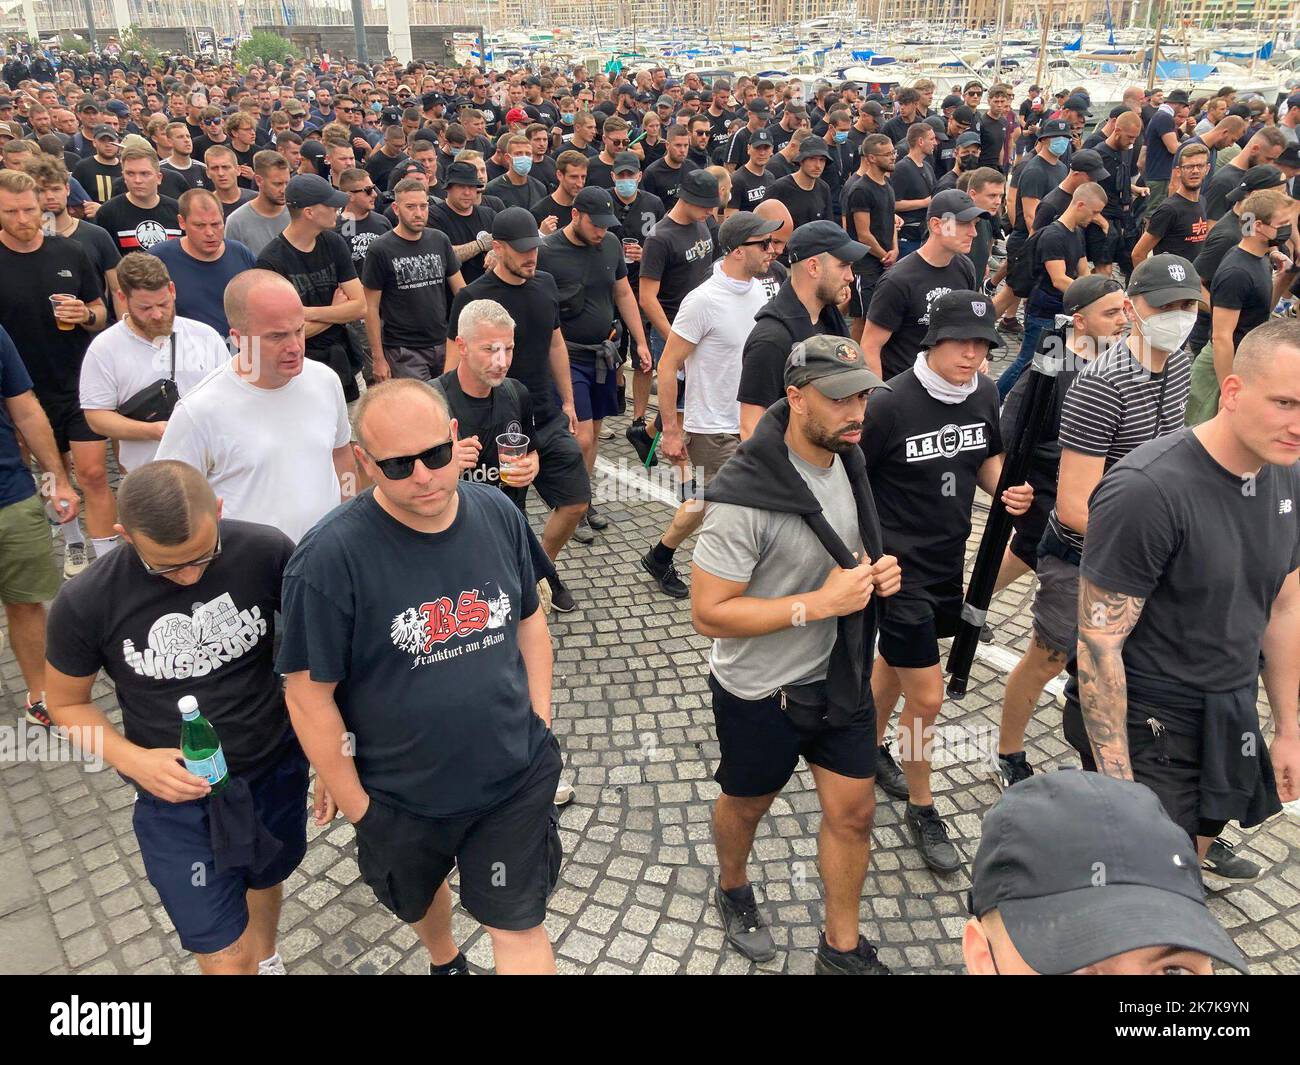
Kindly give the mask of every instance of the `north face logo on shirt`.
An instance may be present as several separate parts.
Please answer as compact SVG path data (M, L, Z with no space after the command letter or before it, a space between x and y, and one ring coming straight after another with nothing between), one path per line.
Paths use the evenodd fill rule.
M228 592L206 603L195 604L189 615L175 612L164 615L155 620L149 628L146 650L137 650L132 639L123 639L123 660L138 675L155 679L180 679L205 676L254 649L268 630L268 624L258 606L240 611Z
M390 637L395 646L416 657L412 667L470 652L500 642L505 636L490 637L465 645L434 652L434 648L455 638L464 638L486 630L503 628L510 617L512 608L509 597L492 582L487 582L483 591L476 589L462 591L454 602L446 596L406 609L394 617L390 629Z
M949 424L937 430L907 437L905 441L906 462L921 462L939 458L951 459L961 452L984 449L987 444L985 423L981 422L961 426Z

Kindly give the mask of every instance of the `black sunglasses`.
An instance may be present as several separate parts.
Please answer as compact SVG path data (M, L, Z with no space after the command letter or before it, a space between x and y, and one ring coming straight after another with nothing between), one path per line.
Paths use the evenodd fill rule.
M221 555L222 547L219 531L218 536L214 549L206 556L185 563L157 568L151 566L141 557L137 554L146 572L152 576L164 576L175 573L188 568L209 565Z
M354 194L358 194L372 195L377 194L378 190L374 184L350 190L349 191Z
M452 440L436 445L417 455L401 456L379 459L367 452L386 478L390 480L402 480L411 476L417 459L430 471L444 468L451 460L454 446Z
M767 251L772 249L774 242L770 237L765 239L743 242L742 247L760 247Z

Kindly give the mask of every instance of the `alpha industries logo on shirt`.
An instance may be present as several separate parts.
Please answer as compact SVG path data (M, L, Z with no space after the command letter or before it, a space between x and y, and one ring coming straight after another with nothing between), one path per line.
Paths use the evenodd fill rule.
M147 649L138 650L131 639L123 639L123 658L127 665L140 676L156 679L181 679L205 676L253 650L268 631L268 624L258 606L240 611L228 592L206 603L194 604L189 615L173 612L157 618L149 628Z
M406 609L394 617L390 629L390 638L396 647L414 656L412 668L483 649L503 641L504 634L493 634L470 643L434 650L456 638L465 639L487 630L503 628L511 616L510 598L492 582L486 582L483 590L475 589L462 591L454 601L446 596Z
M949 424L937 430L907 437L905 441L906 462L922 462L938 458L951 459L961 452L981 450L987 446L986 423L980 422L961 426Z

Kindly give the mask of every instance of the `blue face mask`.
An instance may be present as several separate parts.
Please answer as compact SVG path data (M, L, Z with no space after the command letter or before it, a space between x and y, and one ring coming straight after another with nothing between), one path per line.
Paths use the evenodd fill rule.
M566 125L572 125L575 117L573 113L563 113L561 117L562 123Z
M1070 144L1069 139L1065 137L1056 137L1049 140L1049 149L1054 156L1061 157L1068 151Z
M511 166L514 172L522 176L527 176L530 172L533 165L533 161L530 156L519 156L511 158Z
M379 100L371 103L370 107L372 111L377 112L381 112L383 108L383 104Z
M631 199L637 193L638 184L635 179L621 179L615 181L615 189L618 195L625 199Z
M848 131L836 131L834 135L834 139L837 144L842 144L847 142L848 138Z

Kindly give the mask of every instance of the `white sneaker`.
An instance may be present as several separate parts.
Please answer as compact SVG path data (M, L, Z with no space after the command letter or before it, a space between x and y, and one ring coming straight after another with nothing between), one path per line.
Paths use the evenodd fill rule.
M66 548L64 566L64 573L65 579L70 579L82 572L88 567L90 561L87 555L86 545L82 543L68 544Z
M258 975L287 975L283 960L278 952L271 957L260 962L258 968Z
M561 779L557 785L554 801L555 806L563 806L573 801L575 797L575 790L572 784L566 780Z
M539 602L544 616L550 616L552 609L552 593L548 580L544 578L537 582L537 593L539 598Z

